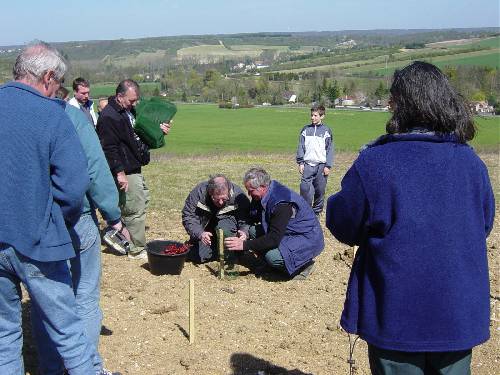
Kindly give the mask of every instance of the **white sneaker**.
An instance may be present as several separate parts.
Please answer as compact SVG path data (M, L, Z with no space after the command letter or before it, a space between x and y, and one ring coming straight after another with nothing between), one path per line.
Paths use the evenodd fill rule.
M133 253L135 254L129 252L128 254L128 258L131 259L138 260L142 260L147 259L147 255L146 250L143 250L137 253Z
M121 373L119 372L112 372L104 368L99 371L95 373L97 374L95 375L121 375Z

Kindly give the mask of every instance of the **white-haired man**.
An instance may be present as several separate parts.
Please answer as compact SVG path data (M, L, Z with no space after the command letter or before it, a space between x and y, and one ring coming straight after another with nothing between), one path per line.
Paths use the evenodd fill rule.
M76 311L76 302L67 260L76 255L66 226L73 226L80 216L82 200L89 183L86 159L74 127L64 111L64 103L50 99L61 85L67 66L63 57L53 48L42 41L25 48L17 58L13 70L15 80L0 87L0 168L3 172L0 178L0 206L2 210L2 224L0 228L0 346L0 374L24 374L22 357L21 296L20 282L24 284L30 296L32 313L41 315L50 339L45 345L55 345L69 374L87 375L94 373L92 363L93 351L84 334L83 324Z

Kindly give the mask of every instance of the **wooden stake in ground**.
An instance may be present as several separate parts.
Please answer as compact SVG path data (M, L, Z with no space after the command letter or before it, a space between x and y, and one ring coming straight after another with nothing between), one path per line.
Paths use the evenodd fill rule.
M194 306L194 280L190 278L189 283L189 343L193 345L195 338L195 327Z
M218 240L219 260L219 277L220 279L224 279L224 242L223 244L224 238L224 234L222 229L218 229Z

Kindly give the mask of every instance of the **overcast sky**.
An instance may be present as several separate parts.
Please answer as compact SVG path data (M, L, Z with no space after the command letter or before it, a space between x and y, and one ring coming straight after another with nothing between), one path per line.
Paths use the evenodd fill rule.
M0 45L23 44L35 39L43 40L48 42L65 41L183 35L223 34L274 31L278 32L386 29L408 29L494 27L499 27L499 0L313 0L143 0L88 0L84 1L28 0L2 1L0 23Z

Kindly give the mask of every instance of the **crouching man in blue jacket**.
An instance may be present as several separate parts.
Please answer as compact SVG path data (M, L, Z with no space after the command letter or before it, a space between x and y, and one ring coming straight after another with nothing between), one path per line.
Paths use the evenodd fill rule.
M269 174L263 168L253 168L246 172L243 182L252 199L251 208L251 217L258 225L251 228L249 239L243 232L238 231L238 237L230 237L225 240L225 245L228 250L235 251L250 250L264 258L269 266L285 273L294 279L304 279L312 272L314 265L313 259L324 249L324 238L320 224L313 211L303 198L287 187L274 180L271 181Z

